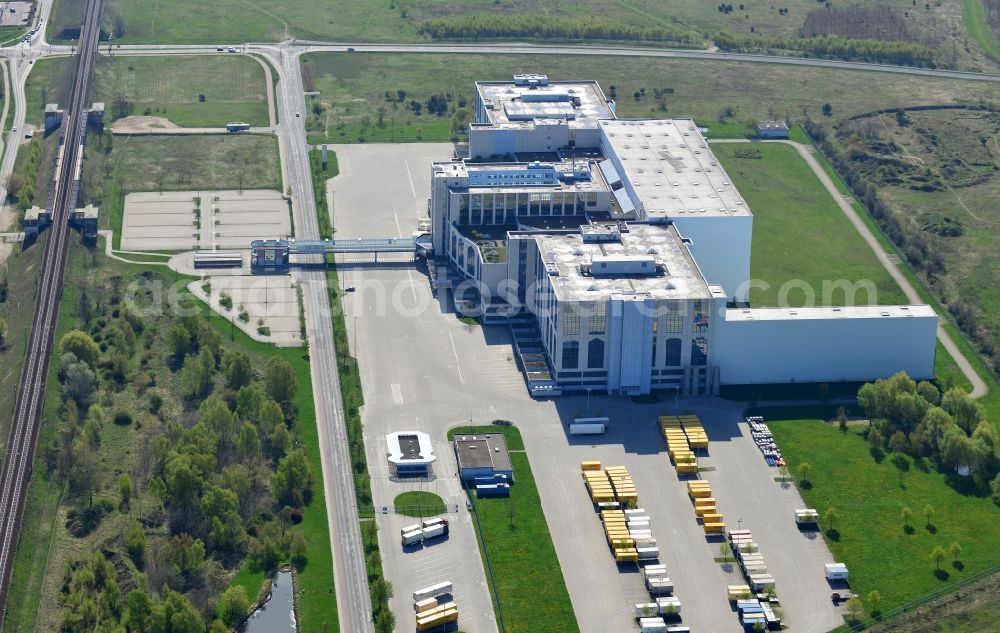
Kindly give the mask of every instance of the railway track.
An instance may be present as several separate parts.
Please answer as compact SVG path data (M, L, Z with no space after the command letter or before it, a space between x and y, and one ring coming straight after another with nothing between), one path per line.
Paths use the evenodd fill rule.
M24 508L25 495L30 477L61 297L69 240L68 217L75 207L77 198L76 165L81 156L83 135L86 124L86 98L98 47L100 18L104 0L87 0L75 71L75 78L62 126L63 158L59 165L54 190L51 194L52 221L37 289L37 302L15 404L0 485L0 621L2 627L7 608L7 594L12 575Z

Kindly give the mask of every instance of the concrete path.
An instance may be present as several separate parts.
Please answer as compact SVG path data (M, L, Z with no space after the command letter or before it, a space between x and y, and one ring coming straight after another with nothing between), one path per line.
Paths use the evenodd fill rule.
M895 280L911 303L916 304L926 303L900 268L892 263L893 259L886 251L853 206L853 197L847 196L841 193L815 156L815 149L811 146L788 140L767 141L777 142L792 146L810 167L836 203L874 253L884 268ZM971 397L980 398L988 393L988 387L939 321L936 336L972 385ZM714 144L753 142L741 139L717 139L709 141Z

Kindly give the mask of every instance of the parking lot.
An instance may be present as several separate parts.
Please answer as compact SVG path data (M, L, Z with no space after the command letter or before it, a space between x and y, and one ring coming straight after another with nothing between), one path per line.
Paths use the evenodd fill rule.
M430 433L439 462L435 464L436 480L427 486L453 504L461 499L451 449L444 436L450 426L510 419L520 428L573 607L582 633L635 630L632 604L649 599L635 567L619 569L613 561L579 473L580 460L600 460L606 465L626 465L636 482L640 506L647 510L687 625L697 632L740 631L738 620L726 600L726 584L743 584L737 571L729 573L715 560L720 546L706 540L681 482L671 467L655 419L674 406L672 395L658 404L636 404L627 398L592 395L547 401L532 401L515 366L507 328L467 326L450 313L448 296L431 292L424 269L400 264L375 265L361 262L341 267L342 284L356 287L344 302L350 339L360 364L366 404L362 415L376 507L388 504L406 485L389 480L384 435L391 431L418 430ZM791 511L803 504L797 492L773 481L776 471L767 467L741 419L741 404L717 399L680 399L679 410L700 415L710 439L709 455L700 464L716 469L705 473L728 525L752 530L776 582L789 631L824 633L843 621L830 602L822 564L833 560L822 540L798 532ZM371 146L336 147L342 175L331 183L339 238L406 235L413 230L428 194L430 161L447 159L451 145ZM468 633L495 632L496 624L479 613L490 604L465 507L460 505L451 539L414 555L401 553L398 528L413 521L390 514L379 515L380 537L387 575L397 591L392 606L397 615L397 631L413 631L409 591L437 580L452 580L461 592L457 578L436 577L437 557L449 556L449 576L468 566L475 570L465 599L473 603L474 618L460 598L460 628ZM612 425L606 436L569 437L566 424L578 411L610 416Z
M0 2L0 26L25 26L29 24L33 8L33 3L22 1L13 1L9 2Z
M252 239L270 239L288 236L291 232L291 222L288 206L280 192L265 190L247 190L243 191L206 191L148 192L132 193L126 196L122 226L121 250L144 251L163 251L225 249L247 249Z

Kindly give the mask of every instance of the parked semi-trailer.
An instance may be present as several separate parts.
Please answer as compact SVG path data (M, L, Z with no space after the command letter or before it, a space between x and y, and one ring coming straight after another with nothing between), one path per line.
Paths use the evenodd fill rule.
M430 540L442 536L447 535L449 531L449 526L447 520L440 518L425 521L421 524L415 524L401 529L401 543L404 547L413 544Z
M414 602L419 602L431 598L435 598L443 595L452 593L453 587L452 583L448 581L445 581L414 591L412 595Z

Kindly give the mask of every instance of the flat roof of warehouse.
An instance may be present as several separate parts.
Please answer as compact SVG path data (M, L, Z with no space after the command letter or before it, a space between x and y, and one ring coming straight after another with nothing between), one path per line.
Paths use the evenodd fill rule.
M485 468L490 467L495 470L506 471L513 470L504 436L500 434L478 434L476 435L457 435L454 439L459 468Z
M691 119L669 120L623 120L603 121L599 123L620 165L616 173L631 185L630 195L634 193L636 203L650 220L704 216L751 216L749 207L709 147L708 142Z
M592 80L562 81L549 81L546 77L544 83L518 84L513 81L496 81L476 82L476 90L485 106L490 125L517 127L526 126L537 120L553 120L564 121L571 127L581 127L596 128L598 120L613 119L615 115L598 83Z

